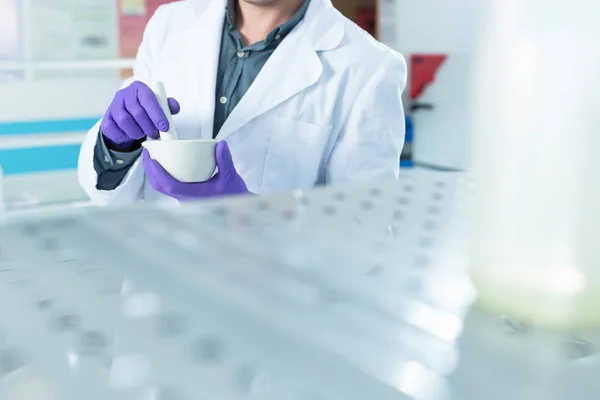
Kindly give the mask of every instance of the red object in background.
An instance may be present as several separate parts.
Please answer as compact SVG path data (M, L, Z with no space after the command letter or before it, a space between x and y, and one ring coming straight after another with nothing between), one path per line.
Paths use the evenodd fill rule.
M358 25L373 36L375 36L376 30L376 8L362 8L357 11L356 21Z
M121 58L132 59L136 57L138 49L142 41L144 31L148 22L160 5L180 0L118 0L119 20L120 54ZM129 78L132 74L132 70L121 70L121 78Z
M427 85L433 82L435 79L436 74L442 64L446 60L447 56L442 54L412 54L410 60L410 99L414 101L416 99L421 95Z
M118 0L119 14L120 54L121 58L135 58L138 49L141 43L143 35L146 25L155 12L158 7L164 4L173 2L178 0L141 0L135 1ZM130 3L138 4L138 1L140 5L138 11L136 7L135 13L128 9L129 13L125 11L127 6L131 7Z

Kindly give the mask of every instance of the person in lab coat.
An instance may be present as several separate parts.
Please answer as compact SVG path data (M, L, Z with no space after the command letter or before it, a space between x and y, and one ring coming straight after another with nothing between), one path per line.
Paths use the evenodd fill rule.
M79 160L79 181L97 205L130 205L140 200L173 202L228 195L259 194L349 182L397 178L404 139L404 121L402 94L406 84L406 63L402 56L379 43L336 10L329 0L186 0L161 6L148 23L134 68L134 77L118 92L103 119L89 133L83 143ZM179 139L218 139L216 158L219 172L206 183L177 183L141 146L142 141L155 139L170 125L148 85L155 81L164 81Z

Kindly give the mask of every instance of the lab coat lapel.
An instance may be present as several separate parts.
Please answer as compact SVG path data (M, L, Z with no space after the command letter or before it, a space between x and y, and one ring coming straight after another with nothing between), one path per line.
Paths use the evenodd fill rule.
M295 37L288 37L272 55L263 68L251 86L227 119L222 128L218 137L222 139L237 130L256 117L268 111L299 92L315 83L321 75L322 67L320 60L314 50L308 47Z
M303 21L282 42L271 56L253 83L239 103L230 115L219 132L218 139L223 139L239 129L257 117L267 112L317 82L321 75L323 68L317 52L335 47L341 41L344 29L331 18L333 9L329 0L313 0ZM322 41L322 35L328 36L329 40ZM328 21L333 24L326 27ZM338 29L329 30L333 27Z
M195 24L185 35L181 48L183 53L180 61L184 72L186 91L190 95L186 105L201 122L200 134L203 139L212 139L214 121L215 99L215 91L223 25L225 17L226 0L211 0L200 13Z

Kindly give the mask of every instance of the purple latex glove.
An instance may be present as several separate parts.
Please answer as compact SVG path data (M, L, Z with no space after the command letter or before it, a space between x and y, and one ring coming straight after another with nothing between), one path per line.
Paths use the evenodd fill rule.
M218 171L211 179L205 182L197 183L182 183L176 180L172 177L163 169L159 163L153 160L147 150L143 151L143 165L145 172L147 178L154 190L174 198L180 201L189 201L218 196L236 195L249 194L246 184L236 171L228 145L225 141L220 141L216 147L216 160Z
M169 123L152 90L144 83L137 81L117 92L101 123L100 129L108 145L112 145L118 149L126 149L132 146L137 142L149 137L155 139L159 138L159 131L166 132L169 128ZM180 104L174 99L169 97L168 102L172 115L180 113Z

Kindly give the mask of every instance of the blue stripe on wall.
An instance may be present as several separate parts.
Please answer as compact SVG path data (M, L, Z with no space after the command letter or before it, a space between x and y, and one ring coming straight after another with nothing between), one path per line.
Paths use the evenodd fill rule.
M41 147L25 148L0 149L0 164L5 175L59 171L61 170L76 169L80 147L79 143L71 145L65 145Z
M92 118L64 119L37 121L15 122L0 122L0 136L5 135L49 134L53 134L79 132L87 131L93 127L101 117L94 117Z

